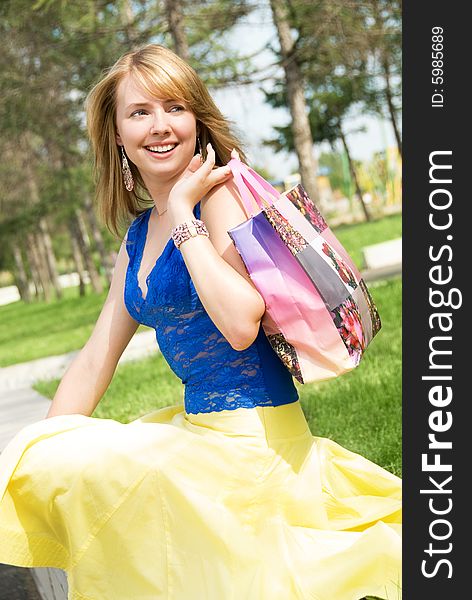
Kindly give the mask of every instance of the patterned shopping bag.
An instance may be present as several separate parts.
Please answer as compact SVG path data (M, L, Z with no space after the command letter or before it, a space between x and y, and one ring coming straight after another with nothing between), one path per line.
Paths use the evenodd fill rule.
M243 261L254 284L266 303L266 311L262 320L263 329L274 350L293 376L301 383L333 378L357 366L366 348L381 327L379 315L367 287L355 265L301 185L281 194L259 175L237 159L232 159L229 164L245 206L248 220L228 231Z

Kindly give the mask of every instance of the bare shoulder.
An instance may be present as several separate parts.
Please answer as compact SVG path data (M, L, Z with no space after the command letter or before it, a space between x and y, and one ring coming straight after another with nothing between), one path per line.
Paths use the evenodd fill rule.
M237 187L232 179L221 184L214 187L201 202L201 218L204 222L209 232L210 239L218 253L234 268L242 275L248 278L246 270L236 249L227 231L248 220L240 194Z
M238 224L247 219L246 212L240 193L234 181L231 179L223 183L212 188L202 200L201 205L201 215L206 224L211 226L214 220L227 222L237 220Z

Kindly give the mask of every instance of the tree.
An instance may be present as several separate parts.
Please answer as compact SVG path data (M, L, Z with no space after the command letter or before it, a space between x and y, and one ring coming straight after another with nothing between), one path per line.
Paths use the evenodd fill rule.
M394 114L392 86L387 85L379 94L379 72L375 69L380 55L384 74L387 65L398 65L399 13L397 1L377 0L363 0L356 2L341 0L292 0L284 4L287 20L295 36L290 59L292 64L296 64L304 83L304 101L310 107L309 118L312 139L316 142L327 140L334 146L337 139L341 142L348 158L349 166L366 219L370 216L363 201L361 189L347 139L347 133L344 122L354 110L363 107L384 115L386 105ZM291 106L289 85L279 80L271 91L265 91L268 102L276 107ZM291 127L276 128L279 136L268 142L276 149L287 148L296 149L294 132Z
M295 44L291 33L288 7L285 0L270 0L274 22L277 29L280 46L281 63L285 72L286 96L292 120L291 127L294 148L299 162L301 179L308 194L314 202L319 202L319 197L316 179L318 167L313 151L313 141L304 94L304 81L294 52Z
M312 93L310 100L309 124L312 136L319 142L326 141L330 143L333 148L337 140L341 140L346 154L351 174L366 221L370 221L370 214L364 202L355 166L347 140L344 122L346 113L355 100L356 87L354 82L350 79L345 77L332 77L325 80L325 90L320 90L316 93ZM287 147L292 150L294 146L293 132L290 126L275 128L279 135L274 139L265 142L277 149ZM285 102L283 97L285 92L283 90L266 97L276 106L281 105Z
M402 54L401 17L402 8L400 0L370 0L368 13L366 21L370 18L371 25L368 29L368 37L371 54L375 64L380 67L379 77L372 77L367 92L365 105L367 109L383 117L387 117L391 122L400 156L402 156L402 141L399 126L399 117L401 98L401 58ZM385 115L385 105L387 110Z
M169 30L172 36L174 45L174 51L182 58L187 61L189 60L189 52L187 36L184 27L184 19L183 0L165 0L165 6Z
M4 0L0 5L0 31L4 48L0 58L0 83L3 95L0 111L0 149L3 157L11 155L11 161L0 166L4 186L1 201L0 233L12 250L0 249L0 260L16 272L20 287L26 290L23 278L34 279L37 292L46 293L43 288L57 289L56 254L73 261L84 281L83 265L90 265L92 282L96 279L92 269L98 255L109 280L111 268L109 258L110 247L114 242L92 217L90 207L93 186L84 123L83 101L90 88L99 78L104 68L109 66L125 51L151 41L170 45L192 64L211 88L251 82L258 72L242 49L236 56L228 54L225 35L257 5L246 0L163 0L91 0L81 3L58 0ZM41 244L34 255L20 245L27 236L31 244ZM91 243L81 243L78 233L83 226L76 222L87 215L81 237ZM54 243L55 235L67 241L67 246ZM28 177L24 176L24 158L28 161ZM37 256L43 256L42 264L37 264Z

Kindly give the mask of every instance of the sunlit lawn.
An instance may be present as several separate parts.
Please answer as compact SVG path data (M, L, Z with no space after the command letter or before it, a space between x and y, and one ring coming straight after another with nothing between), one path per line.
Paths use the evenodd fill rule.
M57 355L81 348L86 342L92 331L106 297L106 292L99 294L94 294L90 291L83 297L78 296L78 288L64 288L64 297L60 300L54 300L50 303L36 302L29 304L19 301L0 307L0 367L53 355Z
M397 238L402 236L402 218L401 214L395 214L378 220L367 223L360 223L352 225L342 225L333 230L339 240L348 251L354 261L361 269L364 268L362 253L362 247Z

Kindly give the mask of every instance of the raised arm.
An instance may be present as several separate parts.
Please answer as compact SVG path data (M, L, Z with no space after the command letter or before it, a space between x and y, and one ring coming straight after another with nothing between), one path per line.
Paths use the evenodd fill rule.
M228 167L215 167L215 152L209 143L207 149L207 160L200 166L198 154L191 160L183 178L176 183L170 192L168 203L170 220L173 227L183 222L193 220L193 208L197 199L201 198L201 217L208 229L209 237L198 235L187 240L179 247L199 297L209 316L232 347L237 350L244 350L252 344L257 336L265 309L264 300L255 287L227 231L247 219L237 186L228 177L232 174Z
M124 285L128 260L125 243L123 241L116 260L112 281L107 297L90 338L69 367L62 379L50 406L46 418L64 414L80 414L91 416L109 385L111 381L119 359L139 325L129 314L124 303Z

